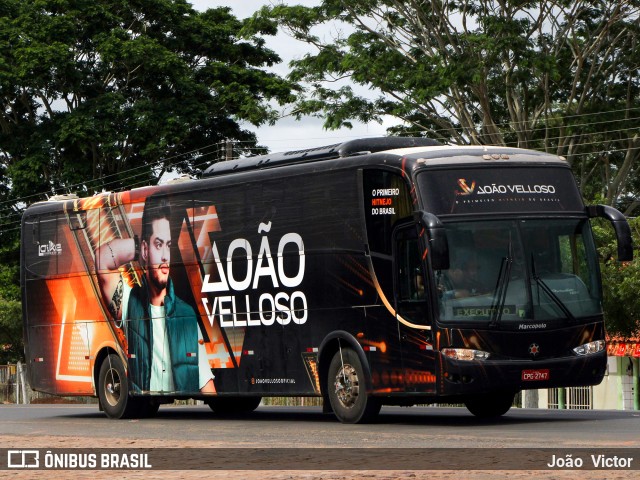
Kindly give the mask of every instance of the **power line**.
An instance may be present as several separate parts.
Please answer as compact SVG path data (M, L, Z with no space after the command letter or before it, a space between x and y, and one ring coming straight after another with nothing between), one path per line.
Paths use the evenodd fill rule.
M100 183L109 178L117 177L121 180L125 180L147 174L149 169L157 166L161 166L166 162L173 159L180 159L207 149L222 146L225 142L218 142L206 146L159 160L150 164L145 164L115 173L92 179L79 183L56 188L52 191L45 191L18 198L18 199L0 202L0 206L7 203L15 203L25 201L30 198L39 197L46 195L56 194L70 189L89 186L94 183ZM145 170L138 174L127 177L122 177L123 174L137 171L140 170ZM177 160L167 165L170 168L178 164L181 160ZM211 152L201 154L206 156ZM105 185L109 185L108 181ZM118 182L110 182L114 184Z
M21 220L17 220L2 224L2 233L9 233L14 232L20 230ZM144 181L140 181L137 183L132 183L130 186L131 189L148 185L148 182ZM589 152L581 154L576 154L571 156L575 157L590 155L594 155L596 152ZM628 150L640 150L640 147L633 147ZM588 145L591 143L587 143L584 145ZM128 177L131 178L136 178L134 177ZM3 203L7 203L7 201ZM13 228L6 228L11 227ZM595 144L595 142L592 143Z
M46 195L54 194L79 188L89 189L94 184L98 185L102 184L102 188L108 189L109 185L114 185L120 182L125 182L148 175L150 169L162 166L168 170L173 168L187 157L193 155L200 155L192 167L200 168L204 165L207 157L220 152L215 150L219 148L227 142L218 142L162 159L150 164L142 165L79 183L56 188L51 190L0 202L0 206L8 204L26 203L29 199ZM578 124L550 126L542 126L536 129L529 129L524 132L543 131L569 127L574 128L623 122L640 120L640 115L623 119L612 119ZM572 115L560 117L561 119L593 117L608 114L640 110L640 106L632 108ZM562 136L532 139L533 142L540 141L550 141L559 140ZM322 137L328 140L339 139L356 138L351 134L350 136L334 136ZM574 146L600 145L600 142L585 142ZM436 133L449 133L449 129L435 129L430 131ZM606 132L609 134L626 131L630 129L619 129ZM511 126L514 122L504 122L495 126ZM573 156L583 156L593 154L590 152L575 154ZM406 132L424 134L425 130L415 131L410 130ZM245 147L245 150L256 150L260 147ZM147 179L134 185L148 184ZM236 141L233 143L254 143L250 141ZM629 138L615 140L620 141L630 140ZM360 139L367 137L359 134ZM108 180L117 177L115 181Z

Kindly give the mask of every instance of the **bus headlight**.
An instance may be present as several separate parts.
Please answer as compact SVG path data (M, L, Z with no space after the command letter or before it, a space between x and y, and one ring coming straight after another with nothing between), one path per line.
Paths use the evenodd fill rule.
M486 360L491 355L487 352L478 350L471 349L451 348L446 348L441 350L441 353L445 356L449 358L460 360L470 361L475 360Z
M578 355L587 355L597 353L603 351L605 348L605 340L596 340L598 341L593 341L575 348L572 350Z

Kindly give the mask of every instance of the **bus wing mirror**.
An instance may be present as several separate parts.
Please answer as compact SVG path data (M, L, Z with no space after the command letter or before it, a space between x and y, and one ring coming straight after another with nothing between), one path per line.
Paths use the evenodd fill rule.
M423 211L419 211L414 214L415 221L426 231L429 252L431 259L432 266L434 270L444 270L449 269L450 264L448 242L445 228L437 216L428 212Z
M594 205L585 207L589 218L601 217L609 220L613 227L617 238L618 261L629 261L633 260L633 248L631 232L629 225L625 216L615 208L604 205Z

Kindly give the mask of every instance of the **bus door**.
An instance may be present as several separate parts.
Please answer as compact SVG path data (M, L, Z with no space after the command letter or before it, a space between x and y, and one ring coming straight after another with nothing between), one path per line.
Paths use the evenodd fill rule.
M398 331L402 351L403 373L405 389L409 392L435 392L436 385L435 378L435 359L429 309L429 299L428 290L424 268L425 263L421 254L423 250L417 234L415 224L412 222L398 227L394 230L394 269L395 275L394 288L396 317L398 324Z

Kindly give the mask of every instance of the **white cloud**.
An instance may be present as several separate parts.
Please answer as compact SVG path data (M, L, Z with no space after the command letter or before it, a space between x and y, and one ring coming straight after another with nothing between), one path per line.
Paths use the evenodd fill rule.
M257 128L248 124L247 129L256 132L259 144L268 147L272 152L310 148L342 142L357 138L384 136L388 127L398 122L386 121L381 125L375 122L364 124L357 122L353 122L353 129L344 129L328 131L322 128L322 120L315 118L305 118L300 121L296 121L291 118L284 118L272 126L264 126ZM281 3L286 3L309 6L319 5L319 0L293 0L289 2L281 2L274 0L237 0L233 2L222 0L190 0L195 9L202 11L209 8L230 7L234 15L240 19L247 18L263 6ZM281 64L274 67L273 71L282 76L288 73L288 62L299 57L312 50L309 46L291 38L282 32L274 37L267 37L267 46L278 53L283 60ZM363 91L358 89L359 94Z

